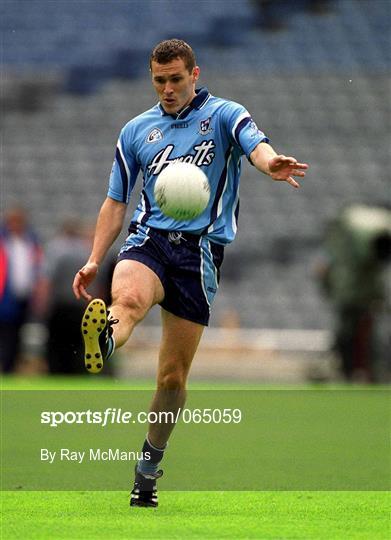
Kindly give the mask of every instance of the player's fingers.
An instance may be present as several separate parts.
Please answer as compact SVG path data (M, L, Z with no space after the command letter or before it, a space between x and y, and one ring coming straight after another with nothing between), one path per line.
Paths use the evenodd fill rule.
M295 166L296 168L306 170L309 168L308 164L304 163L296 163Z
M80 284L81 285L85 287L86 286L90 283L91 279L91 278L88 273L85 269L81 269L78 273L78 280Z
M88 300L90 299L90 295L86 292L85 286L83 282L83 273L84 272L80 271L76 274L73 284L73 288L72 286L75 295L78 300L82 297Z
M88 283L93 279L95 274L96 274L96 270L93 269L89 267L82 267L84 268L80 269L78 273L84 281L87 281Z
M290 156L282 156L282 161L291 165L295 165L296 167L297 161L294 157Z
M73 291L73 292L75 296L79 301L80 299L80 295L78 289L74 286L72 287Z
M82 297L88 301L90 301L92 298L92 296L88 294L86 290L83 285L80 284L79 289Z
M79 285L79 277L77 273L72 284L72 289L75 296L78 300L80 300Z
M304 171L299 170L295 170L291 171L291 173L292 176L305 177L306 173Z
M286 156L282 155L276 155L278 156L274 156L274 158L272 158L273 165L276 166L280 165L281 163L285 162L286 158Z
M299 188L300 186L300 184L290 176L286 180L289 184L296 188Z

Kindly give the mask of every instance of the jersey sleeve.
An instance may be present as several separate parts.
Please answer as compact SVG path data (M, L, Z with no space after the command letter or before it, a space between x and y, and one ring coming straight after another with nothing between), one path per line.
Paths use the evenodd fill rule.
M130 142L131 140L131 134L127 131L125 126L121 132L118 140L113 164L109 180L109 187L107 196L119 202L128 203L140 169L140 166L133 153Z
M248 159L251 153L260 142L269 142L269 138L260 130L248 111L242 106L233 102L228 102L225 112L226 127L234 144L238 146Z

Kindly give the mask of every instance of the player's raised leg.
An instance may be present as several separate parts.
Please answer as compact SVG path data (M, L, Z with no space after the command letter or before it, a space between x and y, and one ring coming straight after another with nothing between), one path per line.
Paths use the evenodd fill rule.
M112 304L108 310L102 299L93 299L86 308L82 320L82 333L84 344L84 359L87 370L94 374L100 372L104 363L113 353L115 349L123 345L131 334L136 324L142 320L153 305L162 301L164 297L164 289L158 276L149 268L140 262L132 260L122 260L116 265L112 282Z
M112 317L119 320L118 324L115 326L114 333L116 347L121 347L129 338L136 324L142 320L152 306L161 302L164 298L164 291L162 283L156 273L147 266L142 263L135 260L127 259L119 261L115 268L112 283L112 303L110 307L110 313Z
M175 420L178 410L184 406L186 398L186 382L192 362L203 332L204 326L178 317L162 309L163 330L159 358L157 381L157 387L150 410L158 414L163 411L172 413L172 419L167 415L168 421L150 423L148 434L143 446L143 454L148 452L151 456L149 460L145 459L139 461L136 468L136 476L130 502L130 506L149 506L156 507L158 503L157 496L156 481L162 474L159 465L161 461L170 435L175 426Z

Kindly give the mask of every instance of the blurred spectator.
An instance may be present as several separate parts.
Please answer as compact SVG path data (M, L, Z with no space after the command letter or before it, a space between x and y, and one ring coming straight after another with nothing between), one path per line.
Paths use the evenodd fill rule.
M13 207L6 211L4 220L0 227L0 356L2 371L7 373L14 371L20 350L20 330L30 315L40 312L42 307L43 273L42 275L43 253L42 247L28 221L26 211L21 207Z
M391 212L385 208L354 205L344 209L329 228L326 239L327 261L322 268L320 274L324 291L333 303L336 315L335 346L341 362L341 369L346 379L373 381L389 378L389 350L386 343L389 338L389 329L386 322L389 318L390 308L390 290L386 282L390 272L391 238Z
M75 298L72 291L72 285L74 274L85 262L89 255L92 238L91 229L87 228L77 219L68 219L63 224L59 232L49 243L47 248L48 258L47 263L48 293L48 329L49 335L47 347L47 359L50 373L85 373L85 367L79 360L81 356L80 321L86 306ZM109 265L101 269L97 280L92 291L93 295L105 299L109 304L111 273L113 268Z
M253 4L256 12L256 25L264 31L269 31L274 32L286 29L291 21L292 16L301 9L304 9L313 15L322 15L329 14L332 10L332 2L329 0L303 0L299 3L293 2L286 0L253 0Z
M258 27L265 31L279 31L286 28L287 12L287 3L283 0L252 0L256 10L256 23Z
M316 15L326 15L332 12L333 10L333 1L327 0L307 0L306 4L306 8L311 14Z

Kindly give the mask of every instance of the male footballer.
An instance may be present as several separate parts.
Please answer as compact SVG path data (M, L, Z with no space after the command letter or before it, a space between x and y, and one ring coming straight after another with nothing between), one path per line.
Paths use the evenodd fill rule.
M92 251L88 261L76 274L73 284L74 295L90 302L85 311L81 326L85 350L84 359L87 370L97 374L116 349L125 344L135 327L155 304L161 305L162 331L157 378L157 387L151 406L151 411L177 411L185 404L187 376L204 329L208 324L212 302L217 290L224 249L235 237L239 208L238 195L242 155L246 156L253 166L276 181L284 181L296 188L300 186L293 177L304 177L308 165L293 158L276 154L263 132L258 128L247 110L240 104L212 96L206 87L195 89L200 72L192 48L182 40L170 39L159 43L150 55L150 73L159 101L155 106L128 122L122 130L119 137L107 195L98 216ZM201 168L209 179L211 194L208 206L201 215L189 221L178 221L163 214L154 198L154 185L160 172L175 160L189 162ZM142 450L150 455L150 459L137 462L135 481L130 500L130 506L158 506L156 480L163 475L159 467L174 423L151 423ZM127 237L120 251L112 280L112 303L108 311L102 299L92 299L87 289L94 279L107 252L121 231L129 198L140 170L143 176L143 184L138 205L131 220Z

